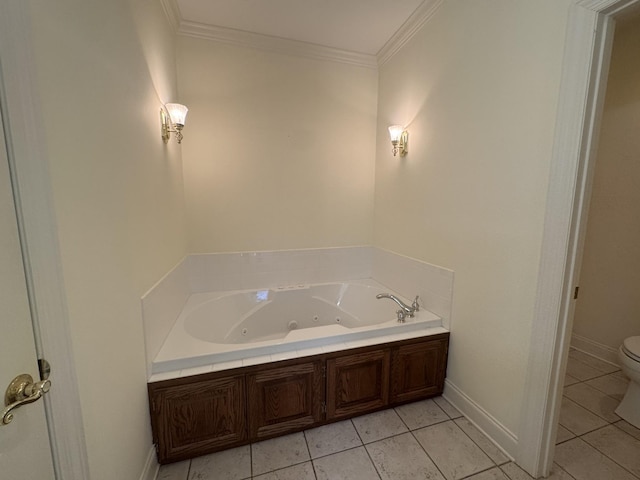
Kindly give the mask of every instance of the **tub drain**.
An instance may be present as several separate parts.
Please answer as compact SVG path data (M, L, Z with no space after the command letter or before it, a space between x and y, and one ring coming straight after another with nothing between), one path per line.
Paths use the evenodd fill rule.
M243 337L244 336L247 334L248 330L245 328L243 328L241 334L242 332Z
M293 320L288 323L288 326L289 330L294 330L298 328L298 324L297 321Z
M341 321L341 317L336 317L335 321L338 323L342 322Z

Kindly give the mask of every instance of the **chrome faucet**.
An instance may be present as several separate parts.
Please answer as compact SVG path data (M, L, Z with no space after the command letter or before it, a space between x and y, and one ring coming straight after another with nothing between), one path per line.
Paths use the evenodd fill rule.
M407 315L410 317L414 317L415 312L419 311L418 296L416 296L411 306L406 305L402 300L391 294L387 293L377 294L376 297L377 299L388 298L395 302L401 309L398 313L398 321L402 323L404 321L404 317ZM399 313L402 312L402 315Z

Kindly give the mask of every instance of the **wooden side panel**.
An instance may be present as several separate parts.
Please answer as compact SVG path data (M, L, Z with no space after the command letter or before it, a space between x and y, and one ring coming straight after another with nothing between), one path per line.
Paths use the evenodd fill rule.
M253 374L247 375L247 382L249 406L249 435L251 440L265 438L306 428L318 424L323 421L322 403L324 392L323 384L322 361L314 361L286 367L272 368Z
M447 351L447 338L439 339L396 347L392 349L391 366L391 403L397 403L404 402L441 394L443 390L446 367Z
M347 417L359 414L382 407L388 404L389 396L388 382L389 374L389 350L376 350L364 353L347 355L327 360L327 418L331 419Z
M166 463L193 457L243 443L247 440L244 375L162 388L150 389L150 398L152 409L152 425L157 446L159 463Z

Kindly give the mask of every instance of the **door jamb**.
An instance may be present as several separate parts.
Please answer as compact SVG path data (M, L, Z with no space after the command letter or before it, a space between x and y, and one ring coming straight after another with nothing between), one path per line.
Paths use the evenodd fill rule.
M632 7L640 4L640 0L576 0L570 7L550 176L537 292L516 458L517 462L535 478L548 475L552 465L558 421L574 311L573 291L579 277L597 144L615 25L615 18Z
M71 337L63 278L48 164L46 140L38 94L36 65L32 46L29 3L22 0L8 0L3 6L3 13L0 17L0 56L2 80L6 103L9 158L17 178L16 193L16 205L20 227L24 235L23 254L35 330L42 352L52 366L52 391L44 399L56 478L68 480L87 480L89 476L88 460Z

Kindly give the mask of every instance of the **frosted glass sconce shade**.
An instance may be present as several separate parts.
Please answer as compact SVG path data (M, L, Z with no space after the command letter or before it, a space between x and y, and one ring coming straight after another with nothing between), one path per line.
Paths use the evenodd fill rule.
M169 103L165 105L165 106L171 118L172 123L175 125L179 125L184 126L187 113L188 113L188 108L181 104L173 103Z
M181 104L173 103L169 103L160 109L161 123L161 130L162 138L165 144L168 143L171 133L175 133L177 141L180 144L183 138L182 132L181 132L184 126L188 108Z
M391 142L393 147L392 152L394 156L398 155L403 156L407 154L408 133L402 125L392 125L388 127Z

